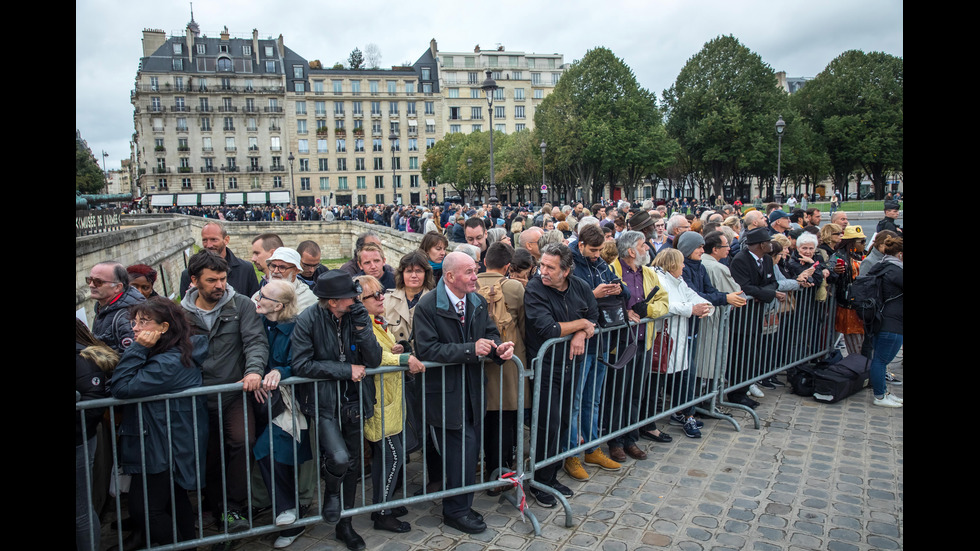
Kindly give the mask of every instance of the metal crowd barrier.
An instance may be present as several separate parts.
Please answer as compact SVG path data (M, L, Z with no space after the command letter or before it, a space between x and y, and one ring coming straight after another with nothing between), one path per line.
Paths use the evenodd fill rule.
M562 461L629 433L635 436L637 430L694 407L698 413L727 421L740 431L739 423L717 405L741 408L752 414L757 430L760 426L758 417L750 407L722 401L728 392L743 392L753 383L823 355L833 348L833 293L825 300L817 302L813 288L788 293L787 302L766 304L751 300L744 308L716 307L711 315L701 318L670 315L654 319L645 318L637 324L597 330L590 342L595 342L596 353L577 356L568 362L571 336L547 340L530 363L534 379L529 450L533 460L528 471L530 486L553 496L564 507L566 527L573 526L571 506L562 494L542 481L542 469L559 469ZM589 438L569 438L568 433L582 435L584 406L576 408L577 402L599 403L597 436ZM645 334L635 335L637 327L655 327L660 336L646 349ZM619 356L631 343L637 346L631 362ZM593 371L604 372L604 376L588 377Z
M496 453L498 469L493 472L478 471L473 484L449 488L444 475L439 481L428 478L425 467L431 463L447 473L446 454L440 454L434 438L440 430L445 442L445 429L430 428L425 421L427 408L438 407L443 418L463 417L464 412L447 411L445 399L433 405L425 393L425 382L433 376L445 382L444 364L423 361L427 368L424 373L410 375L405 367L387 366L367 370L367 374L381 377L381 396L384 396L384 373L398 372L402 378L402 419L400 456L409 459L401 462L398 478L401 486L391 500L375 503L369 498L374 486L365 460L364 416L359 414L361 464L357 472L359 497L353 508L343 510L342 518L484 490L499 490L500 502L508 501L532 522L539 533L538 524L532 513L525 508L523 495L524 467L523 413L525 400L524 384L518 384L517 406L512 425L505 425L501 406L504 399L502 376L495 411L486 411L486 417L497 416L498 439L508 429L516 434L512 459L509 450L485 450L486 422L480 422L478 463L485 466L488 453ZM272 487L265 488L261 478L252 476L257 467L253 457L252 443L246 446L246 474L249 479L247 504L241 514L248 522L248 529L232 533L220 519L220 511L215 511L216 525L206 526L204 516L205 474L197 469L197 486L188 490L195 520L194 538L179 541L175 500L174 472L169 472L170 492L167 508L170 514L169 543L153 544L153 549L169 550L184 549L267 534L323 522L320 509L324 488L320 475L323 460L319 452L315 419L306 419L314 459L302 465L292 465L292 493L297 505L311 505L305 516L301 507L294 523L286 526L275 526L274 500L257 508L253 491L259 487L272 500L276 490L275 473L278 463L272 461ZM241 390L240 383L196 388L178 393L129 400L109 399L79 401L76 392L76 411L105 407L104 429L118 426L123 406L163 401L168 409L177 400L195 396L220 395L222 399L244 399L252 403L245 413L246 442L255 443L256 436L248 430L248 416L256 417L254 398ZM126 478L114 467L112 476L115 495L108 498L114 513L115 523L104 525L102 533L112 532L111 541L122 549L123 545L124 492L119 491ZM295 410L299 410L296 391L299 385L307 385L315 404L319 404L316 379L292 377L280 382L281 392L288 393ZM144 531L143 549L149 547L150 513L144 490L144 518L132 519L135 528ZM108 454L113 465L117 465L120 452L116 437L110 436L110 449L97 449L95 454ZM90 468L83 483L91 495L105 494L110 489L96 485ZM146 433L142 413L138 410L142 463L145 470ZM222 445L221 487L227 509L227 471L225 467L225 449ZM530 376L519 359L514 357L521 382ZM375 406L375 415L382 415L381 434L387 433L380 399ZM89 517L100 527L99 512L88 502ZM194 405L193 417L210 415L208 409ZM485 380L480 382L483 410L487 410ZM410 431L417 451L409 454L407 438ZM300 503L303 492L315 497L312 504ZM166 421L168 447L173 435L169 417ZM298 432L301 422L293 415L291 428ZM195 444L209 436L195 432L193 436ZM265 422L271 423L273 418L271 407L267 409ZM304 477L304 471L312 466L314 477ZM293 439L293 458L297 457L298 443ZM224 442L224 422L218 422L220 433ZM87 447L82 451L87 465L90 456ZM94 550L102 548L101 541L92 541ZM427 491L427 484L438 483L434 491ZM387 471L387 460L382 456L382 471ZM195 457L194 466L202 465L201 457ZM422 488L413 493L416 479ZM485 360L487 370L497 366ZM269 457L273 452L273 444L270 439ZM138 478L134 475L131 484L138 484ZM85 441L93 435L83 435ZM96 536L93 528L90 539Z
M825 299L817 301L817 287L812 287L788 292L785 302L775 300L765 303L749 299L747 306L739 308L728 307L730 329L724 333L728 336L727 346L722 345L717 349L725 353L717 355L716 380L720 383L718 404L743 410L751 415L756 429L760 428L759 416L749 407L725 400L730 392L745 392L750 385L804 363L821 357L833 350L835 301L833 289L829 288ZM737 426L737 422L725 415L728 419Z

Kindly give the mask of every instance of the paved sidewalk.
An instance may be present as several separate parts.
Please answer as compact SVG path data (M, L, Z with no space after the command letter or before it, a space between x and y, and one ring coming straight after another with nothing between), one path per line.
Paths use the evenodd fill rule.
M736 412L743 429L736 433L730 423L706 418L702 439L687 439L678 427L664 427L675 439L669 444L640 441L650 455L644 462L628 459L621 472L610 473L587 465L591 479L581 483L562 473L559 479L573 490L574 527L566 529L563 508L543 509L530 496L527 501L541 524L542 534L535 538L530 523L523 523L515 509L481 493L476 496L474 509L483 513L489 528L484 534L468 535L442 525L440 504L414 507L404 519L412 524L411 533L397 534L375 531L366 515L355 517L353 525L366 541L368 549L392 551L439 550L522 550L639 551L659 549L701 550L740 549L759 551L794 550L856 551L903 548L904 523L903 456L903 409L873 407L870 389L831 406L791 394L786 386L766 391L757 410L762 426L754 430L750 416ZM317 524L287 548L293 551L347 549L333 537L333 527ZM270 550L274 535L244 541L235 548L249 550ZM904 380L900 354L889 368ZM902 397L904 385L889 388Z

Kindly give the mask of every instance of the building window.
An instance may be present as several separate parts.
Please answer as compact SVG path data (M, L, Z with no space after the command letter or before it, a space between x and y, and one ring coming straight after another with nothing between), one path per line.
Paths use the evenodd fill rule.
M329 171L329 159L327 158L318 158L318 170L322 172Z
M308 133L307 127L307 123L306 119L297 119L297 133L302 135Z
M346 171L347 167L346 158L338 158L337 161L337 170L340 171Z
M251 56L251 46L249 45L243 45L242 48L242 54L245 56Z
M329 177L320 177L319 182L320 180L319 188L320 186L320 190L328 191L329 189Z
M211 177L207 177L206 179L205 177L205 189L208 190L215 190L215 178Z
M336 142L336 150L339 154L340 153L346 152L346 140L344 139L337 139Z
M338 177L338 190L348 190L349 188L348 189L347 177Z
M317 153L324 153L328 152L328 139L317 139Z
M418 151L418 139L416 138L409 138L409 139L408 151Z
M460 112L460 108L458 107L450 107L449 118L451 120L457 120L461 119Z
M345 115L344 103L341 101L334 101L334 115L342 117Z
M376 175L374 178L374 185L375 189L383 189L384 187L384 176L382 175Z
M309 172L309 159L307 158L300 158L299 160L298 158L299 164L299 171L302 172Z
M526 100L525 99L525 89L523 88L515 88L514 91L514 99L520 101Z
M352 105L352 112L355 116L362 115L363 115L362 106L362 102L358 101L359 102L353 102Z
M173 45L173 51L174 55L182 55L182 44L176 41Z
M418 170L418 157L409 157L409 170Z
M433 94L432 93L432 84L430 83L423 83L423 93L427 95Z
M421 79L424 80L431 80L431 68L427 67L422 67L421 70Z
M366 170L365 166L365 162L364 158L355 158L355 171L362 171Z
M407 95L415 94L416 92L415 83L411 82L406 82L405 85L405 90Z
M300 179L301 187L301 191L309 191L311 190L310 183L310 178L308 177L301 177Z
M475 124L471 125L471 132L481 132L482 130L482 124Z
M524 119L525 117L525 107L522 105L518 106L515 106L515 118L520 119Z
M385 195L382 193L380 193L375 195L375 201L377 204L381 204L385 202Z
M531 74L531 79L532 85L540 85L541 83L541 73L537 73L533 72Z
M360 93L361 89L361 82L359 81L351 81L351 87L352 93L353 95L357 95Z
M366 189L366 177L364 176L357 176L356 179L356 188L359 189Z
M424 104L425 114L428 115L434 115L434 102L430 101L425 101Z
M158 186L158 189L162 190L166 190L168 189L167 180L166 178L159 178L157 182Z
M470 98L473 99L481 99L482 97L482 90L479 88L471 88L470 91Z
M379 81L374 80L370 80L369 83L369 90L372 95L376 95L379 91Z
M274 176L273 179L273 188L275 189L279 189L283 188L283 178L280 176Z
M416 188L420 187L420 180L419 175L410 175L410 187L412 188Z
M310 142L306 139L301 139L297 141L299 153L309 153L309 149L308 142Z
M389 115L392 116L397 116L399 113L398 106L398 102L396 101L392 101L390 102L389 103Z
M516 124L515 125L515 131L518 132L525 130L526 126L525 124L518 123Z
M355 152L364 152L365 148L363 139L355 139Z
M323 81L321 80L315 80L313 81L314 87L314 92L318 94L322 94L324 90L323 85Z
M435 125L433 124L426 123L425 129L426 127L426 133L434 133L435 131Z
M189 189L192 187L191 184L191 178L182 178L181 181L181 185L182 189Z
M237 179L238 178L233 176L228 178L228 188L231 189L238 189Z
M371 104L371 115L381 115L381 102L377 101L372 101Z
M196 46L197 53L202 55L206 53L206 45L202 43L198 43Z
M384 168L383 158L378 157L374 157L373 160L374 170L383 170Z
M304 75L303 72L303 66L301 65L293 65L293 78L296 79L302 79Z
M471 119L482 119L482 107L471 107Z
M494 109L494 118L499 119L504 119L506 116L506 111L504 106L495 106Z
M382 140L380 139L373 139L372 144L373 142L373 152L381 152L383 151Z
M461 132L461 125L457 124L451 124L450 127L450 133L452 134Z
M274 61L267 61L265 62L266 68L266 72L271 73L276 73L276 62Z
M453 99L459 98L459 89L457 88L449 88L448 91L448 98Z
M435 146L435 138L426 138L426 150L428 150Z
M387 88L388 94L389 94L393 95L397 93L397 83L394 81L387 81Z
M506 125L504 124L497 124L496 126L495 124L495 129L497 132L506 133Z
M299 115L306 115L307 113L306 105L306 101L298 101L295 103L296 109L296 114Z
M543 97L543 90L541 89L535 89L533 92L533 98L536 99L542 99Z

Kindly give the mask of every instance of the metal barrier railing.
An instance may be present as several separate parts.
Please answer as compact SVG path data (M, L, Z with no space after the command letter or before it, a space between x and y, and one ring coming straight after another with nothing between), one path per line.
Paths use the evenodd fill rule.
M397 478L400 489L376 503L369 502L367 488L375 486L363 460L354 478L361 491L360 500L341 512L346 517L507 486L513 488L499 495L521 510L538 535L541 527L533 514L523 506L525 486L550 494L565 508L566 526L573 526L570 504L550 483L564 459L629 434L673 414L697 412L728 421L739 431L739 423L717 405L746 410L759 428L759 418L750 407L724 401L725 396L791 367L819 357L833 348L833 291L823 300L817 300L814 288L791 292L786 302L765 304L752 301L742 308L722 307L703 319L671 315L611 329L598 329L585 353L568 360L570 337L546 340L527 368L515 357L521 379L533 378L528 468L524 462L524 411L527 400L523 383L517 385L516 413L505 415L503 377L499 380L498 404L486 404L484 381L480 381L480 408L493 423L478 422L478 460L497 467L491 472L481 468L473 483L451 488L444 474L452 468L438 444L446 442L447 430L428 427L426 412L435 406L443 419L448 418L445 399L430 404L435 393L424 392L429 380L436 389L445 385L444 364L424 362L428 371L410 377L403 367L383 366L366 372L381 379L381 396L385 395L385 373L399 373L403 387L401 441ZM245 448L247 486L244 530L234 533L222 522L215 528L204 525L204 473L198 468L195 488L181 489L170 472L166 504L153 510L169 512L169 541L153 548L182 549L277 532L275 499L270 498L271 519L257 502L252 488L260 488L253 475L252 444ZM128 400L108 399L76 402L76 411L107 407L107 428L117 427L118 409L129 405L162 402L168 415L176 401L219 393L219 400L253 400L238 384L195 388L181 393ZM316 429L308 432L313 460L290 468L291 492L295 505L311 505L323 495L322 464ZM189 492L196 524L192 539L181 533L176 519L182 489ZM280 382L282 390L297 405L296 389L305 384L317 403L317 380L293 377ZM496 442L506 441L505 431L514 436L513 449L486 449L487 431L496 431ZM228 509L226 450L222 445L220 479L222 506ZM145 471L146 434L141 406L132 410L139 416L141 460ZM312 514L299 514L291 529L323 521L318 509ZM117 490L113 503L118 528L123 514L123 494ZM115 438L110 437L111 449L95 451L110 454L114 464L119 465L119 449ZM133 521L148 535L152 528L149 512ZM249 430L250 408L245 408L245 442L254 442L256 429ZM143 511L149 511L146 481L137 477L132 483L142 485ZM224 407L219 407L218 429L220 441L225 441ZM277 492L276 462L272 460L270 497ZM210 415L206 406L194 403L193 417ZM420 491L409 495L409 481L420 479ZM363 436L358 440L359 456L364 459L366 446ZM413 450L425 468L408 463ZM172 427L168 416L165 444L172 441ZM207 436L194 432L195 451ZM380 459L381 472L390 472L387 456ZM293 439L292 457L299 457L300 443ZM84 486L90 491L99 491L87 475ZM294 432L300 434L300 421L294 416L291 421ZM117 529L114 539L123 548L123 532ZM359 433L364 434L364 415L358 415ZM116 489L123 483L117 470L113 476ZM381 435L389 434L382 413ZM87 465L90 458L88 447L81 451ZM467 454L465 438L461 443L460 456ZM271 408L263 421L274 421ZM98 518L89 501L90 518ZM660 338L646 337L655 328ZM319 421L306 419L310 429ZM195 453L194 464L200 466L201 458ZM269 457L276 452L270 440Z
M296 465L302 443L292 439L292 465L270 461L271 487L265 487L261 478L253 477L255 429L249 430L258 415L246 406L244 416L247 494L242 514L248 526L234 533L219 517L217 526L206 526L204 511L206 507L204 458L195 453L195 487L182 489L172 468L166 475L166 492L149 489L145 477L133 475L130 489L141 483L143 518L132 518L130 529L142 530L144 549L153 537L153 549L184 549L261 535L323 522L319 508L303 516L301 507L303 495L323 497L324 485L319 475L324 467L318 445L317 420L306 418L312 460ZM453 488L441 474L436 480L417 463L445 474L457 465L447 464L445 453L433 458L432 451L440 452L437 442L446 442L446 430L426 426L426 408L438 407L443 418L447 418L447 405L444 399L432 404L433 394L423 391L433 377L436 385L445 383L444 364L425 362L427 371L411 376L404 367L384 366L366 371L381 380L380 396L385 396L386 374L397 373L402 379L402 425L397 434L404 435L411 431L420 461L409 463L408 442L402 437L397 470L398 481L384 480L385 484L400 484L400 489L376 503L367 496L375 484L363 460L356 470L356 484L360 489L360 499L342 511L342 518L485 490L502 490L499 500L511 502L540 532L534 515L523 506L524 463L523 413L525 398L524 384L518 384L513 426L503 422L503 387L498 389L499 402L485 414L497 416L498 437L511 430L515 433L513 462L506 450L485 450L485 425L480 419L477 459L487 464L488 453L496 453L494 473L481 470L473 483ZM225 442L225 400L255 401L251 395L242 391L240 383L196 388L183 392L129 400L110 399L76 401L76 411L105 408L108 428L119 426L121 408L138 417L141 472L146 472L146 453L149 446L167 446L169 464L175 464L171 446L174 435L170 412L181 402L194 401L191 410L194 421L218 412L219 439ZM123 549L123 511L125 478L114 468L112 486L116 489L113 504L116 532L112 537L113 542ZM277 527L276 492L278 484L287 484L297 510L295 523ZM318 405L318 380L296 377L280 381L280 389L299 412L297 390L302 386L313 395L312 403ZM163 404L165 432L162 442L147 432L148 404ZM220 493L225 510L229 508L228 491L229 471L226 465L226 446L221 446ZM95 451L111 455L113 465L120 465L120 449L115 437L110 437L111 449ZM255 491L261 485L269 497L270 518L265 507L257 507ZM375 407L375 415L381 415L380 435L390 436L383 411L383 399ZM364 417L359 414L359 457L365 458ZM194 525L192 538L180 523L187 521L185 503L192 509ZM196 451L209 435L196 430L191 436ZM94 487L89 468L83 484L89 493L108 490ZM302 434L302 420L295 414L289 421L294 434ZM207 409L203 396L219 395L217 410ZM513 358L521 381L530 375L519 359ZM421 489L413 495L409 490L410 480L421 479ZM88 515L98 527L99 515L88 501ZM381 472L391 472L387 455L380 458ZM93 550L101 548L94 529L89 530ZM480 382L482 410L487 411L484 380ZM273 410L269 407L264 415L266 424L273 423ZM278 445L269 440L268 457L273 458ZM289 477L275 477L277 469L287 468ZM87 465L90 453L87 446L81 453ZM467 453L465 439L460 452ZM85 442L93 435L82 434ZM449 410L449 419L457 414ZM162 407L153 406L158 414ZM165 528L159 523L165 517Z
M616 328L596 329L594 354L587 353L568 361L571 336L551 339L542 344L535 358L529 358L534 378L530 446L533 460L527 476L533 489L547 493L563 506L567 527L573 526L571 507L560 491L550 486L563 460L632 433L627 439L635 440L636 431L675 414L696 412L730 422L737 431L740 424L717 404L746 410L754 419L756 429L760 427L758 416L750 407L722 400L728 392L743 392L749 385L827 353L833 346L833 292L828 299L817 301L814 288L790 292L785 302L761 303L752 300L742 308L721 307L705 318L670 315ZM578 402L602 401L597 432L583 426L584 405L576 416L574 406ZM616 354L631 343L637 345L632 361L623 361ZM602 384L581 381L582 374L601 371L606 366L604 377L596 375L591 381L602 379ZM655 328L659 336L646 345L645 332ZM568 439L567 434L588 436Z

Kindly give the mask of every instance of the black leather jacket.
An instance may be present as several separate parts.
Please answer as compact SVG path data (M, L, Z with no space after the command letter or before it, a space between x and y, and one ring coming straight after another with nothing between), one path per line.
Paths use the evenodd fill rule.
M351 312L341 318L339 327L330 311L316 304L308 308L297 317L292 336L292 369L294 375L309 378L322 379L317 385L317 398L320 418L339 418L339 407L338 396L345 396L346 384L351 384L351 364L359 364L371 369L380 366L382 351L373 332L372 322L362 304L356 302ZM357 385L364 419L372 417L375 398L373 376L367 376ZM314 394L309 385L301 385L297 390L297 398L304 414L312 417ZM342 352L345 359L340 359Z

